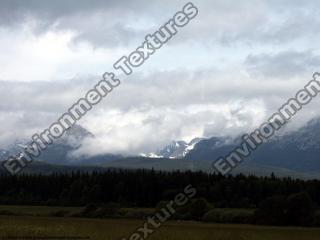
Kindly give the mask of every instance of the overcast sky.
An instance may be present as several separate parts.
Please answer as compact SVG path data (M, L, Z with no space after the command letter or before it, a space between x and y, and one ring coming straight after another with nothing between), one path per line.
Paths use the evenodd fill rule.
M294 0L252 0L248 1L228 0L194 0L199 10L198 16L194 19L132 75L121 76L122 84L79 123L97 136L93 142L89 142L82 151L89 154L112 153L133 154L155 150L173 140L190 140L195 137L234 136L256 127L305 85L315 71L320 71L319 32L320 2L315 0L304 1ZM123 55L127 55L143 43L145 35L153 33L188 2L183 1L161 0L152 1L62 0L0 0L0 148L19 138L28 138L34 133L39 132L48 127L80 97L100 80L103 73L112 70L113 63ZM292 120L291 128L299 127L311 118L318 116L319 100L315 100Z

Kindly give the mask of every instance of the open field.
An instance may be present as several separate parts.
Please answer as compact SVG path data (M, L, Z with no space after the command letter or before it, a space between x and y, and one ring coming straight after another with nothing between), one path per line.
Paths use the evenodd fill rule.
M55 213L64 212L65 212L64 216L69 216L69 217L80 212L85 208L83 207L73 207L51 206L39 206L17 205L0 205L0 215L5 215L26 216L40 216L45 217L56 216ZM128 212L142 212L146 214L151 214L156 210L153 208L121 208L123 211Z
M83 208L79 207L70 207L50 206L33 206L13 205L0 205L0 215L6 215L1 213L6 213L7 211L15 215L32 216L49 216L53 213L59 211L65 211L70 213L70 214L78 212Z
M127 236L143 222L132 220L117 220L95 219L65 218L44 217L22 216L0 216L0 235L2 240L9 236L13 237L21 236L46 237L61 236L59 237L75 236L88 237L99 240L119 239L123 236ZM269 227L242 225L233 225L207 224L188 222L179 222L171 221L163 226L148 239L159 240L192 240L196 239L205 240L285 240L315 240L319 239L320 233L320 229L308 228L289 228Z

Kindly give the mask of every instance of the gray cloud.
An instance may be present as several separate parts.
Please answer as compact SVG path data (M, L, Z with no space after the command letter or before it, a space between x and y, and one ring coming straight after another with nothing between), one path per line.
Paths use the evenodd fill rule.
M147 31L141 31L141 25L136 28L135 25L140 21L147 25L145 28L149 30L148 24L152 24L152 20L157 18L158 9L150 8L151 3L143 1L115 1L95 0L91 1L79 0L62 1L64 0L50 1L32 0L28 1L12 0L14 1L6 0L0 2L0 25L5 28L18 27L26 24L30 25L36 34L40 34L50 30L52 31L63 30L61 31L69 30L76 31L74 42L76 43L80 40L89 42L95 47L105 46L126 45L128 41L138 35L142 37L141 33L147 34ZM163 11L170 9L166 3L161 6Z
M303 74L311 74L309 73L316 70L320 63L320 56L315 54L311 51L300 52L294 51L286 51L273 54L267 54L249 55L246 60L246 64L248 65L248 70L255 75L265 76L272 77L277 77L281 80L287 80L292 77Z
M182 139L188 140L194 137L227 136L234 136L260 124L266 116L274 111L296 90L302 86L301 82L291 84L289 89L286 82L276 82L270 83L270 78L262 79L256 79L245 74L203 70L195 72L176 71L156 72L142 75L138 73L123 81L119 87L84 118L80 123L96 135L94 142L91 138L77 154L98 154L110 152L117 153L138 153L154 149L173 140ZM0 97L0 109L2 117L0 121L0 131L7 134L0 136L0 144L13 141L18 137L27 137L46 128L60 116L70 106L99 80L99 76L94 76L89 78L64 81L48 82L1 82ZM316 106L308 110L311 116ZM9 135L7 129L12 129ZM301 119L302 123L307 119Z
M84 0L56 1L50 1L32 0L28 1L18 0L2 0L0 4L0 24L4 27L11 27L15 25L27 24L33 22L33 29L39 33L50 30L71 30L76 32L75 43L79 41L86 41L97 47L127 45L130 40L135 41L137 36L142 37L150 32L152 28L161 24L182 7L185 2L180 0L175 2L166 0L162 1L110 1L97 0L89 1ZM184 41L191 39L204 42L214 42L226 45L233 45L242 42L249 44L256 42L274 44L279 44L309 37L316 40L318 35L317 30L319 23L317 16L318 2L314 1L303 2L299 1L261 1L239 2L230 0L202 1L197 0L193 2L198 6L201 13L192 25L185 30Z
M242 1L224 0L206 1L194 0L200 12L196 19L184 29L148 63L132 75L124 79L121 86L80 122L97 136L94 143L90 140L78 154L94 154L110 152L131 153L152 150L173 140L216 135L235 135L259 124L263 119L274 111L308 80L319 65L320 58L317 50L319 2L291 0L281 1ZM0 62L4 69L0 76L4 80L0 82L0 144L5 144L18 138L28 137L35 132L47 127L54 121L75 101L80 97L99 80L100 76L84 77L55 81L61 77L57 73L67 71L69 75L76 76L84 65L93 72L105 68L104 55L108 64L114 56L120 56L127 49L134 49L142 42L145 35L153 32L183 6L185 2L164 0L154 1L107 1L103 0L37 1L2 0L0 4L0 48L2 55ZM16 75L23 76L24 70L18 68L25 65L34 67L29 72L41 72L40 76L49 76L42 81L33 81L29 78L13 80ZM317 115L317 105L312 103L297 121L298 125ZM70 42L67 37L53 48L53 43L59 40L60 35L46 36L47 32L60 33L71 32ZM55 56L43 66L41 59L48 57L38 53L45 51ZM76 61L78 57L88 58L88 61ZM76 48L85 42L90 47ZM25 29L30 29L31 35L25 34ZM36 54L30 56L34 49ZM44 71L53 72L46 75Z

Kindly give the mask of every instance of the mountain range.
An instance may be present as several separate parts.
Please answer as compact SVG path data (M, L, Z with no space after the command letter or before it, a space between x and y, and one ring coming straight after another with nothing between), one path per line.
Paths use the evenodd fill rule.
M154 152L149 153L145 154L141 154L141 156L145 157L154 158L184 158L192 149L193 151L194 146L204 138L194 138L189 142L181 141L183 140L177 141L173 141L168 145L154 153Z
M51 164L66 165L99 165L104 162L109 160L113 160L118 159L123 157L119 155L111 154L99 155L92 157L85 156L77 157L73 154L76 150L80 148L83 140L87 138L94 138L93 134L81 126L79 125L75 125L64 133L62 137L56 140L53 144L49 145L45 151L43 151L40 157L36 159L38 161ZM6 149L0 149L0 161L7 159L10 155L14 156L24 149L28 142L26 139L17 140Z
M301 128L295 131L287 133L281 136L277 136L263 144L244 162L248 164L252 163L256 165L265 165L273 167L283 168L295 171L304 172L320 172L320 119L314 119ZM213 137L202 141L195 145L194 149L187 154L185 158L195 160L204 160L213 161L217 159L218 157L227 155L231 151L238 146L238 140L237 138L232 141L226 141L222 139Z
M212 171L211 163L221 156L225 156L238 145L240 138L216 137L212 137L207 139L199 138L195 138L189 142L181 141L174 141L158 151L144 154L140 156L124 157L120 155L108 154L91 157L74 158L72 152L79 148L83 139L88 138L94 138L94 135L79 125L75 125L60 139L49 147L41 156L37 163L37 171L52 172L59 165L69 165L63 170L76 168L85 169L90 166L94 166L98 169L109 168L144 168L164 170L197 170ZM314 119L301 128L273 138L260 146L257 150L236 169L235 168L234 173L242 172L248 174L268 175L272 172L282 176L316 177L320 177L320 119ZM5 160L6 157L19 151L27 142L23 141L18 141L7 149L0 149L0 160Z

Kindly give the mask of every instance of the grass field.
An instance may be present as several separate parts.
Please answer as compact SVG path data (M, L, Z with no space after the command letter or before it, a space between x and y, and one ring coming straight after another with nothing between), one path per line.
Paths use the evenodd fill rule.
M69 207L41 206L30 206L10 205L0 205L0 216L2 211L3 212L8 211L15 215L34 216L50 216L51 213L58 211L66 211L70 212L70 214L78 212L83 208L79 207Z
M65 218L45 217L23 216L0 216L0 238L24 236L33 237L50 237L57 236L64 237L73 236L90 237L90 239L98 240L121 239L121 237L126 237L143 222L132 220L117 220L95 219ZM206 224L189 222L179 222L171 221L164 225L148 239L157 240L192 240L196 239L203 240L292 240L318 240L320 235L320 229L306 228L289 228L267 227L243 225Z

